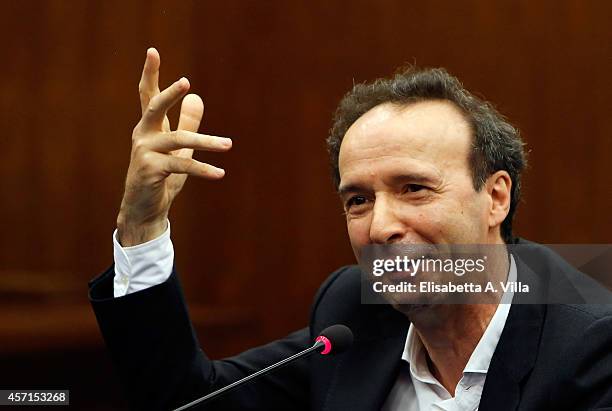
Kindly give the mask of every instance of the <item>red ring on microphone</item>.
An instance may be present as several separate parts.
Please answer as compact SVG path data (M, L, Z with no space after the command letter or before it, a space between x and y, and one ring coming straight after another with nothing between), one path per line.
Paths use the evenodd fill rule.
M324 336L318 336L315 341L318 342L323 342L324 344L324 349L319 353L325 355L330 353L332 349L332 344L330 340Z

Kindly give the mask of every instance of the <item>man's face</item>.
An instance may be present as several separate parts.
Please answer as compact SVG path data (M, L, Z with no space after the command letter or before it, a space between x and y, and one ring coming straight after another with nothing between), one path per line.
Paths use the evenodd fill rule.
M471 149L472 131L459 110L452 103L444 101L424 101L400 107L387 103L375 107L358 119L348 130L343 140L339 154L340 192L346 213L348 233L353 250L358 260L362 246L370 244L462 244L487 243L490 238L489 213L491 198L484 189L478 192L474 189L468 158Z

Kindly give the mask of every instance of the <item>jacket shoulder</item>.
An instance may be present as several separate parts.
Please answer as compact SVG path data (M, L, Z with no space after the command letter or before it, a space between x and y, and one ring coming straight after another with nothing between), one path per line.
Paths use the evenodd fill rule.
M356 339L372 339L384 335L404 333L408 327L407 318L387 303L377 304L362 303L362 271L357 264L340 268L329 276L323 283L316 295L312 308L310 325L312 336L316 335L326 327L336 324L343 324L351 328Z

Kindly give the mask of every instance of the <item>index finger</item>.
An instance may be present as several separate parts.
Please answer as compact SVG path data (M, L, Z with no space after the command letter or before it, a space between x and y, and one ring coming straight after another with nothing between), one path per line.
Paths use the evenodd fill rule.
M142 113L144 113L149 104L150 100L155 96L160 93L159 84L159 78L160 56L158 52L155 48L149 48L146 54L146 58L139 84L139 93Z

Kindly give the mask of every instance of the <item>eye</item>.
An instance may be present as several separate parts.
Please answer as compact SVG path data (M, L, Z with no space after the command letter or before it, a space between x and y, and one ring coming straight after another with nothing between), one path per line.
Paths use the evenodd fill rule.
M345 203L345 208L348 209L353 206L357 206L365 204L368 200L363 196L353 196L347 200L346 205Z
M415 184L409 184L404 187L404 191L405 193L409 193L421 191L427 189L427 187L423 185Z

